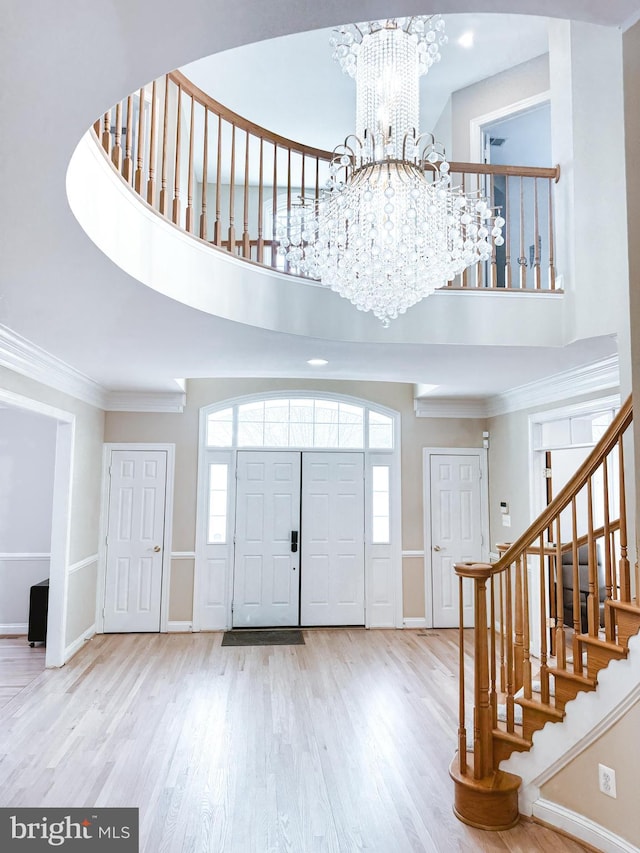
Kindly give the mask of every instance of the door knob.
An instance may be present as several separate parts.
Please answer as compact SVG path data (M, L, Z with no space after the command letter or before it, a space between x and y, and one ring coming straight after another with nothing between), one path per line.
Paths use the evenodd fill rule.
M155 547L154 545L153 551L157 553L161 551L161 546L157 545Z
M441 547L439 545L435 545L433 548L433 550L437 552L441 551Z

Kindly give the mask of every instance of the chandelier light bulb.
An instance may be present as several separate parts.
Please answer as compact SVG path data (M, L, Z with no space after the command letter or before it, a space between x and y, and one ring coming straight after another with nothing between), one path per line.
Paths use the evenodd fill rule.
M419 79L440 57L440 48L447 40L443 18L438 15L381 20L340 27L330 39L334 59L356 82L356 133L335 149L326 190L320 199L303 198L278 216L275 236L290 271L316 279L352 302L359 310L372 312L385 326L433 291L451 281L468 267L491 258L492 242L502 246L503 217L493 219L487 200L451 186L450 168L442 146L429 134L419 135Z

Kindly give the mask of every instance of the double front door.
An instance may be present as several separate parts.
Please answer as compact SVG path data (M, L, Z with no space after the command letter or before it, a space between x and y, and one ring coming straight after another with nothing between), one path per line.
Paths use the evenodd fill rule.
M238 451L237 467L235 551L233 597L233 627L247 627L337 625L364 625L364 466L362 453L336 452Z

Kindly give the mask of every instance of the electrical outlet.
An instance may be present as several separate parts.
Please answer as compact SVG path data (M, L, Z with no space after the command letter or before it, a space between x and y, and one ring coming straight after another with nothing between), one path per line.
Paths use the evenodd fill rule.
M599 763L598 767L599 789L602 793L610 797L615 798L617 797L616 790L616 783L615 770Z

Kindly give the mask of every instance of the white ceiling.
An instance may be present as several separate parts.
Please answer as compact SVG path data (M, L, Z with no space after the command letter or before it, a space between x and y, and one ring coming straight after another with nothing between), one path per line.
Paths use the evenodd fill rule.
M65 173L76 144L97 116L122 96L165 72L205 55L240 44L347 21L411 12L407 0L283 0L266 5L259 0L182 0L179 6L172 0L104 0L98 5L79 0L5 0L0 38L0 185L4 189L0 212L0 322L110 389L175 389L174 376L305 376L438 382L442 396L495 392L608 355L614 347L610 340L580 342L562 350L526 351L487 347L476 349L322 342L258 329L200 313L164 297L132 279L98 251L73 218L65 194ZM444 0L437 4L423 0L424 12L473 10L526 11L619 25L638 12L638 0L605 4L598 0L459 0ZM329 359L329 366L311 371L305 359L320 355ZM283 91L276 112L286 105ZM260 67L252 75L259 80Z
M332 60L329 40L332 30L328 28L262 41L204 58L181 69L197 86L234 111L258 124L290 139L330 151L355 129L355 82ZM441 59L421 80L421 131L434 129L451 93L547 52L548 48L548 18L506 14L445 15L446 31L450 42L441 48ZM473 32L473 47L465 48L458 43L460 36ZM336 25L348 22L338 19Z

